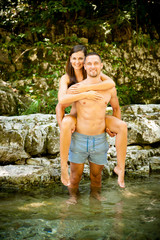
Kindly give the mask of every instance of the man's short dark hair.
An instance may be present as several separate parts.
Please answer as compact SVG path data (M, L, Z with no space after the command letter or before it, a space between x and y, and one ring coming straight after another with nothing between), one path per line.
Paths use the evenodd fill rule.
M88 53L85 57L85 61L88 56L93 56L94 55L98 56L101 62L102 62L102 60L99 54L95 52L92 52Z

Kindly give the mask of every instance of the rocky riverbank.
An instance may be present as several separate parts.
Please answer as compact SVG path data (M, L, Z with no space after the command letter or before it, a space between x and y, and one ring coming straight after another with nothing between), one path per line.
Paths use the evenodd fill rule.
M34 114L29 115L9 117L1 116L0 120L0 183L1 189L11 188L20 189L25 189L32 186L44 185L60 181L60 168L59 145L59 129L57 124L55 115L47 114ZM131 105L122 107L122 112L123 120L127 122L128 128L128 142L126 162L126 174L139 174L137 175L149 174L154 171L160 171L160 105L156 104L151 104L149 105ZM105 166L103 173L103 177L111 176L113 173L113 169L116 163L116 159L115 138L111 138L107 136L110 147L108 154L108 165ZM84 176L89 177L89 165L86 163L84 171ZM110 112L110 108L107 108L108 112Z

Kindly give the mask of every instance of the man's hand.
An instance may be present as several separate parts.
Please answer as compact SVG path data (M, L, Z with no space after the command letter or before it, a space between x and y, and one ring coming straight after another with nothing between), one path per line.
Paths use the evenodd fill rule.
M67 93L72 94L77 94L82 92L86 92L87 91L85 85L83 84L77 83L73 85L67 90Z
M116 136L116 133L111 132L107 127L106 130L107 134L108 133L110 137L112 137Z
M73 134L75 132L76 126L75 124L71 129L71 133Z

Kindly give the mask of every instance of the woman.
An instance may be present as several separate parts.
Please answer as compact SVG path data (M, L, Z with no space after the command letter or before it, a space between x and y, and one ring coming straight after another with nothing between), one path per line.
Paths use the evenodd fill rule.
M66 74L61 77L58 96L59 103L56 108L56 113L57 119L60 129L60 146L61 168L61 180L63 184L67 186L70 184L69 180L67 160L68 162L68 155L71 139L71 134L75 131L76 125L76 113L75 102L85 98L97 101L101 99L101 95L94 90L101 90L113 88L115 84L112 79L102 73L101 74L101 78L102 82L97 84L80 86L78 83L82 81L86 78L86 73L84 69L84 61L86 53L86 48L82 45L77 45L72 48L66 67ZM124 176L125 160L127 141L127 127L125 123L120 120L121 116L120 112L120 108L114 109L113 114L115 116L106 116L106 124L107 132L112 136L116 136L117 163L117 165L114 170L118 177L118 183L120 187L124 187ZM70 115L64 117L64 112L65 108L72 104Z

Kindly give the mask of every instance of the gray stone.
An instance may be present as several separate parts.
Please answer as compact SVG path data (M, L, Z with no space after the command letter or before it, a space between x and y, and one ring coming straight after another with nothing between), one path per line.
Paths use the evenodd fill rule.
M155 156L151 157L147 160L149 160L150 169L151 173L152 171L156 171L160 172L160 156Z
M123 120L127 122L128 128L128 145L139 144L151 144L155 143L160 142L160 105L158 104L151 104L149 105L135 105L127 106L122 108L123 118Z
M59 137L59 130L56 123L55 119L55 115L35 114L31 115L15 117L0 117L0 153L1 155L0 162L13 162L19 159L30 158L30 156L34 156L40 154L57 154L59 151L59 145L57 140ZM17 154L17 159L15 158Z
M10 117L0 117L0 163L7 166L0 167L0 181L3 187L17 186L19 188L24 188L30 185L47 184L54 181L60 181L60 174L59 139L59 128L58 128L55 115L47 114L31 114L33 115ZM128 128L128 143L126 159L126 173L129 174L138 174L136 175L148 174L153 171L160 171L160 117L160 105L133 105L122 107L122 118L127 122ZM115 138L107 137L110 148L108 152L108 164L104 166L103 176L112 176L114 167L117 162L117 158L115 144ZM87 161L84 168L84 176L89 178L89 166ZM111 109L107 108L107 113L112 114ZM16 165L6 165L11 163Z
M0 166L0 182L1 188L11 188L24 189L29 187L33 185L33 186L42 185L51 182L55 177L59 178L59 174L57 171L57 170L51 172L51 168L44 168L43 166L23 165L8 165L6 166Z

